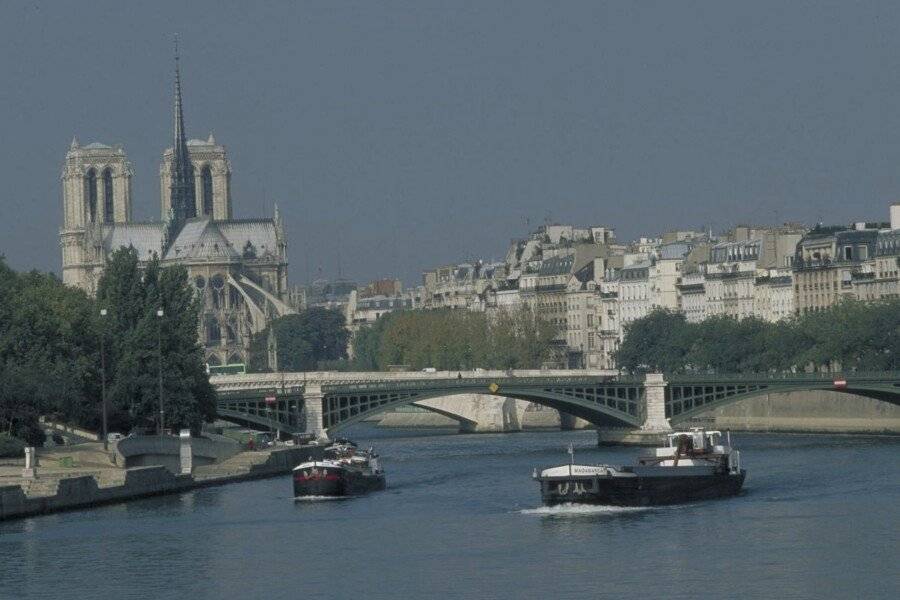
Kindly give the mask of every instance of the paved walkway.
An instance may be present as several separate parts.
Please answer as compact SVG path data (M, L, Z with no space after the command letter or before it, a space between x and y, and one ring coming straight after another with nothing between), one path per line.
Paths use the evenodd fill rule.
M28 496L45 495L55 495L59 479L83 476L94 476L101 488L123 484L126 470L112 463L112 452L104 452L101 442L92 442L77 445L38 449L38 476L35 480L21 477L25 459L3 459L0 463L0 486L13 485L21 485ZM253 465L265 463L272 451L284 446L273 448L242 452L220 463L195 467L194 480L201 481L247 474Z

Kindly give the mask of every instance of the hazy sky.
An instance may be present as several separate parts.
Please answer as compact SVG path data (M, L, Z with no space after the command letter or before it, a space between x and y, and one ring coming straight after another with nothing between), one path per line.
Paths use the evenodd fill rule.
M60 168L70 140L122 143L134 166L135 217L159 219L159 159L172 137L172 34L181 34L186 125L190 137L214 136L227 147L233 167L233 197L236 217L269 216L277 200L287 221L291 282L338 274L362 280L393 275L415 284L422 269L465 259L502 257L508 241L545 221L614 226L620 239L703 225L720 230L739 222L887 220L888 205L900 195L900 3L706 2L431 2L133 2L0 2L0 249L13 267L60 271L57 231L61 223Z

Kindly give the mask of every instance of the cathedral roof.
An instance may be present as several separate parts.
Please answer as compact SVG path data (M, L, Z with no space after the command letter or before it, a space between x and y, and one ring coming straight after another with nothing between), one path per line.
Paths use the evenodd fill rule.
M159 256L162 251L164 224L160 223L118 223L113 225L107 225L103 227L103 245L107 251L113 251L123 247L133 246L136 250L140 260L149 260L155 252Z
M207 217L187 220L176 237L170 245L165 255L165 259L205 259L226 260L239 259L241 255L236 251L231 242L224 237L219 229L218 224Z
M275 223L270 219L243 219L217 222L218 229L237 251L243 255L250 253L261 258L267 254L277 255L278 247Z
M215 221L208 217L187 219L163 254L163 247L166 223L119 223L102 226L103 247L110 253L121 247L134 246L140 260L149 260L155 254L162 256L164 260L196 260L235 261L276 256L278 247L275 223L270 219L248 219L225 221Z

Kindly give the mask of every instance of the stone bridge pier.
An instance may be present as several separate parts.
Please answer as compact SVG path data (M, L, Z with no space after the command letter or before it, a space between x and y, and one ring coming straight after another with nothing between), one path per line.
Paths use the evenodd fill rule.
M322 403L324 395L321 386L313 384L314 385L307 385L303 394L304 398L305 426L306 433L314 434L317 439L327 438L328 436L323 424Z
M655 446L665 441L666 434L671 432L672 428L666 415L666 389L668 384L663 374L659 373L649 373L645 375L644 386L643 421L639 429L604 427L598 427L598 445L642 445Z

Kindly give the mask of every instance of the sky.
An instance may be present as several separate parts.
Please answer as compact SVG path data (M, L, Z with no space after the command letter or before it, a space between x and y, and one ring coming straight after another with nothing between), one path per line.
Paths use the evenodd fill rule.
M0 2L0 251L13 268L60 271L61 166L70 141L121 143L135 168L133 204L137 219L159 219L159 160L172 138L173 35L180 35L186 127L189 137L206 138L212 131L231 157L235 217L271 216L275 202L286 220L290 283L341 276L362 282L388 276L416 285L424 269L472 259L502 259L509 241L546 222L610 226L622 241L674 229L709 227L717 231L742 223L885 221L890 203L900 195L900 2L544 2L516 1L309 2Z

